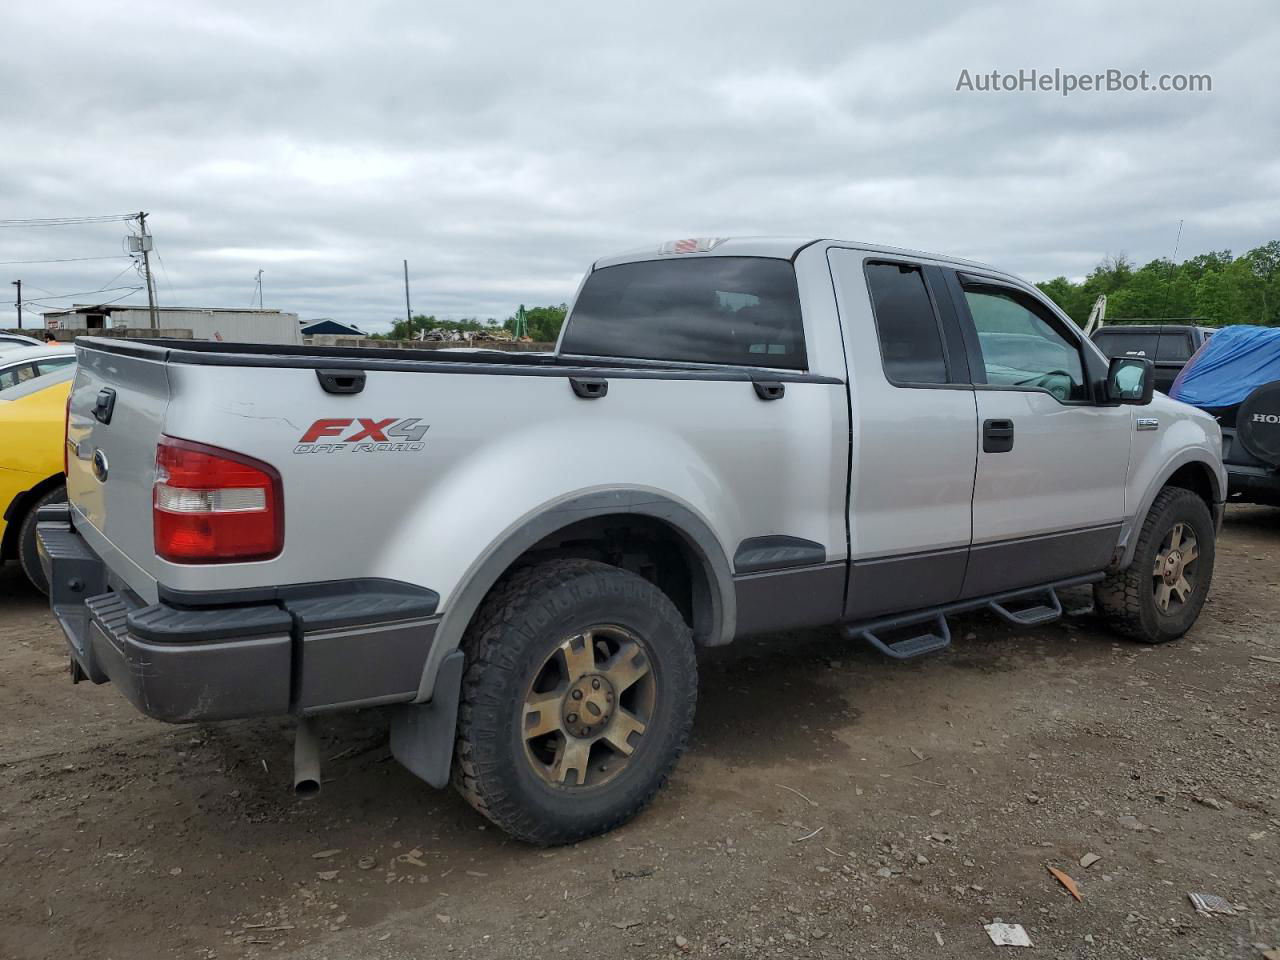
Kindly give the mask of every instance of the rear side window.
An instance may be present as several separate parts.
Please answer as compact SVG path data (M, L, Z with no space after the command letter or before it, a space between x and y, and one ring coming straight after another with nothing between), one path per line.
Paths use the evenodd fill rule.
M8 389L35 377L36 373L35 366L27 362L0 370L0 390Z
M1094 342L1108 358L1123 357L1138 357L1155 360L1160 336L1155 332L1128 332L1103 330L1094 335Z
M1162 332L1158 345L1155 359L1162 361L1187 361L1192 354L1190 334L1179 332Z
M948 373L938 321L919 266L891 263L869 263L865 269L885 372L890 382L920 384L947 383Z
M801 313L794 268L789 261L765 258L714 256L629 263L598 269L588 277L569 318L561 347L563 354L801 369L807 368Z
M43 375L65 367L75 362L74 356L50 358L38 361L35 364L38 375Z

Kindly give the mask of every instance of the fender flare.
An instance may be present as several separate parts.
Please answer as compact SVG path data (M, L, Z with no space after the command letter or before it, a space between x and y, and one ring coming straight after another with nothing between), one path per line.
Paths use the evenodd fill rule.
M1226 496L1218 472L1210 459L1197 449L1182 450L1162 468L1156 479L1147 489L1137 511L1125 522L1117 549L1120 558L1114 565L1116 569L1125 569L1132 563L1137 545L1137 533L1145 519L1157 495L1168 483L1173 474L1183 467L1192 464L1201 464L1209 476L1215 504L1221 504Z
M641 489L607 489L573 495L540 508L516 522L482 553L455 590L436 630L415 701L397 707L391 721L391 748L398 762L433 786L442 787L449 781L464 665L463 654L458 648L466 628L489 590L522 554L545 537L577 521L598 516L631 514L665 520L683 539L700 565L708 587L705 599L710 612L704 629L695 636L706 646L731 642L736 626L736 605L731 571L725 552L706 521L688 506L663 495Z
M439 664L461 643L463 634L489 590L521 555L542 539L578 521L601 516L625 514L649 517L664 521L681 537L697 562L707 586L705 601L709 612L705 625L699 624L694 636L701 645L714 646L730 643L736 630L736 606L732 572L726 553L707 521L689 506L663 494L641 488L612 488L569 495L526 514L489 545L472 565L448 601L435 634L415 702L427 702L432 698Z

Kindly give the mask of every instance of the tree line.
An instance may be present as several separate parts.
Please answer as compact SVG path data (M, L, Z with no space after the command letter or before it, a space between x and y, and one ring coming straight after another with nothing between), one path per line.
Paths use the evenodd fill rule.
M1080 283L1060 276L1036 285L1056 303L1079 325L1083 326L1098 295L1107 295L1107 319L1140 318L1195 318L1216 326L1241 323L1280 327L1280 240L1273 240L1236 258L1230 250L1210 251L1175 264L1170 258L1158 258L1138 268L1124 253L1106 258ZM408 320L396 320L390 333L373 335L375 339L415 339L420 332L435 329L474 333L502 329L514 334L517 317L447 320L420 314ZM567 304L526 308L528 335L534 341L554 343L566 316Z
M1274 240L1234 258L1230 250L1210 251L1177 263L1162 257L1137 268L1124 254L1104 259L1080 284L1061 276L1036 284L1079 325L1083 326L1098 295L1107 295L1106 318L1197 318L1216 326L1233 324L1280 325L1280 240Z
M393 322L392 330L386 334L373 334L371 339L402 340L416 339L419 333L432 329L462 332L492 332L500 329L515 334L517 321L514 314L501 322L495 318L480 319L475 317L452 320L437 319L434 315L417 314L409 320L399 319ZM567 303L556 306L540 306L525 309L528 334L531 340L541 342L554 342L557 338L567 312Z

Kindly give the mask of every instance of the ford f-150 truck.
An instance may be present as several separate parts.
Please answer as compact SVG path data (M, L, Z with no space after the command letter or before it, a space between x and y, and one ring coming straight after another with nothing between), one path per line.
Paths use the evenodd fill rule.
M405 766L436 787L452 781L474 807L513 835L538 844L561 843L608 830L641 810L670 774L691 730L697 691L696 647L729 644L738 636L829 625L898 659L936 651L949 644L948 615L982 607L1023 626L1060 616L1059 589L1093 583L1097 610L1131 638L1156 644L1181 636L1195 622L1209 589L1225 488L1219 428L1206 413L1153 394L1150 360L1106 357L1031 285L996 268L899 249L818 239L684 240L598 261L584 277L553 355L308 347L81 338L66 431L68 504L42 509L38 533L54 611L69 641L73 678L112 683L144 713L173 723L271 715L296 716L295 785L314 793L320 777L309 717L329 711L390 704L391 750Z

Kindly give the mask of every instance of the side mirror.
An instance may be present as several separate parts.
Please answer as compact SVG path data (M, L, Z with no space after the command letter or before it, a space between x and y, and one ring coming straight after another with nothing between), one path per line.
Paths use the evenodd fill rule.
M1135 405L1146 405L1151 402L1154 389L1154 367L1151 361L1143 358L1117 357L1110 360L1106 385L1107 399L1113 403Z

